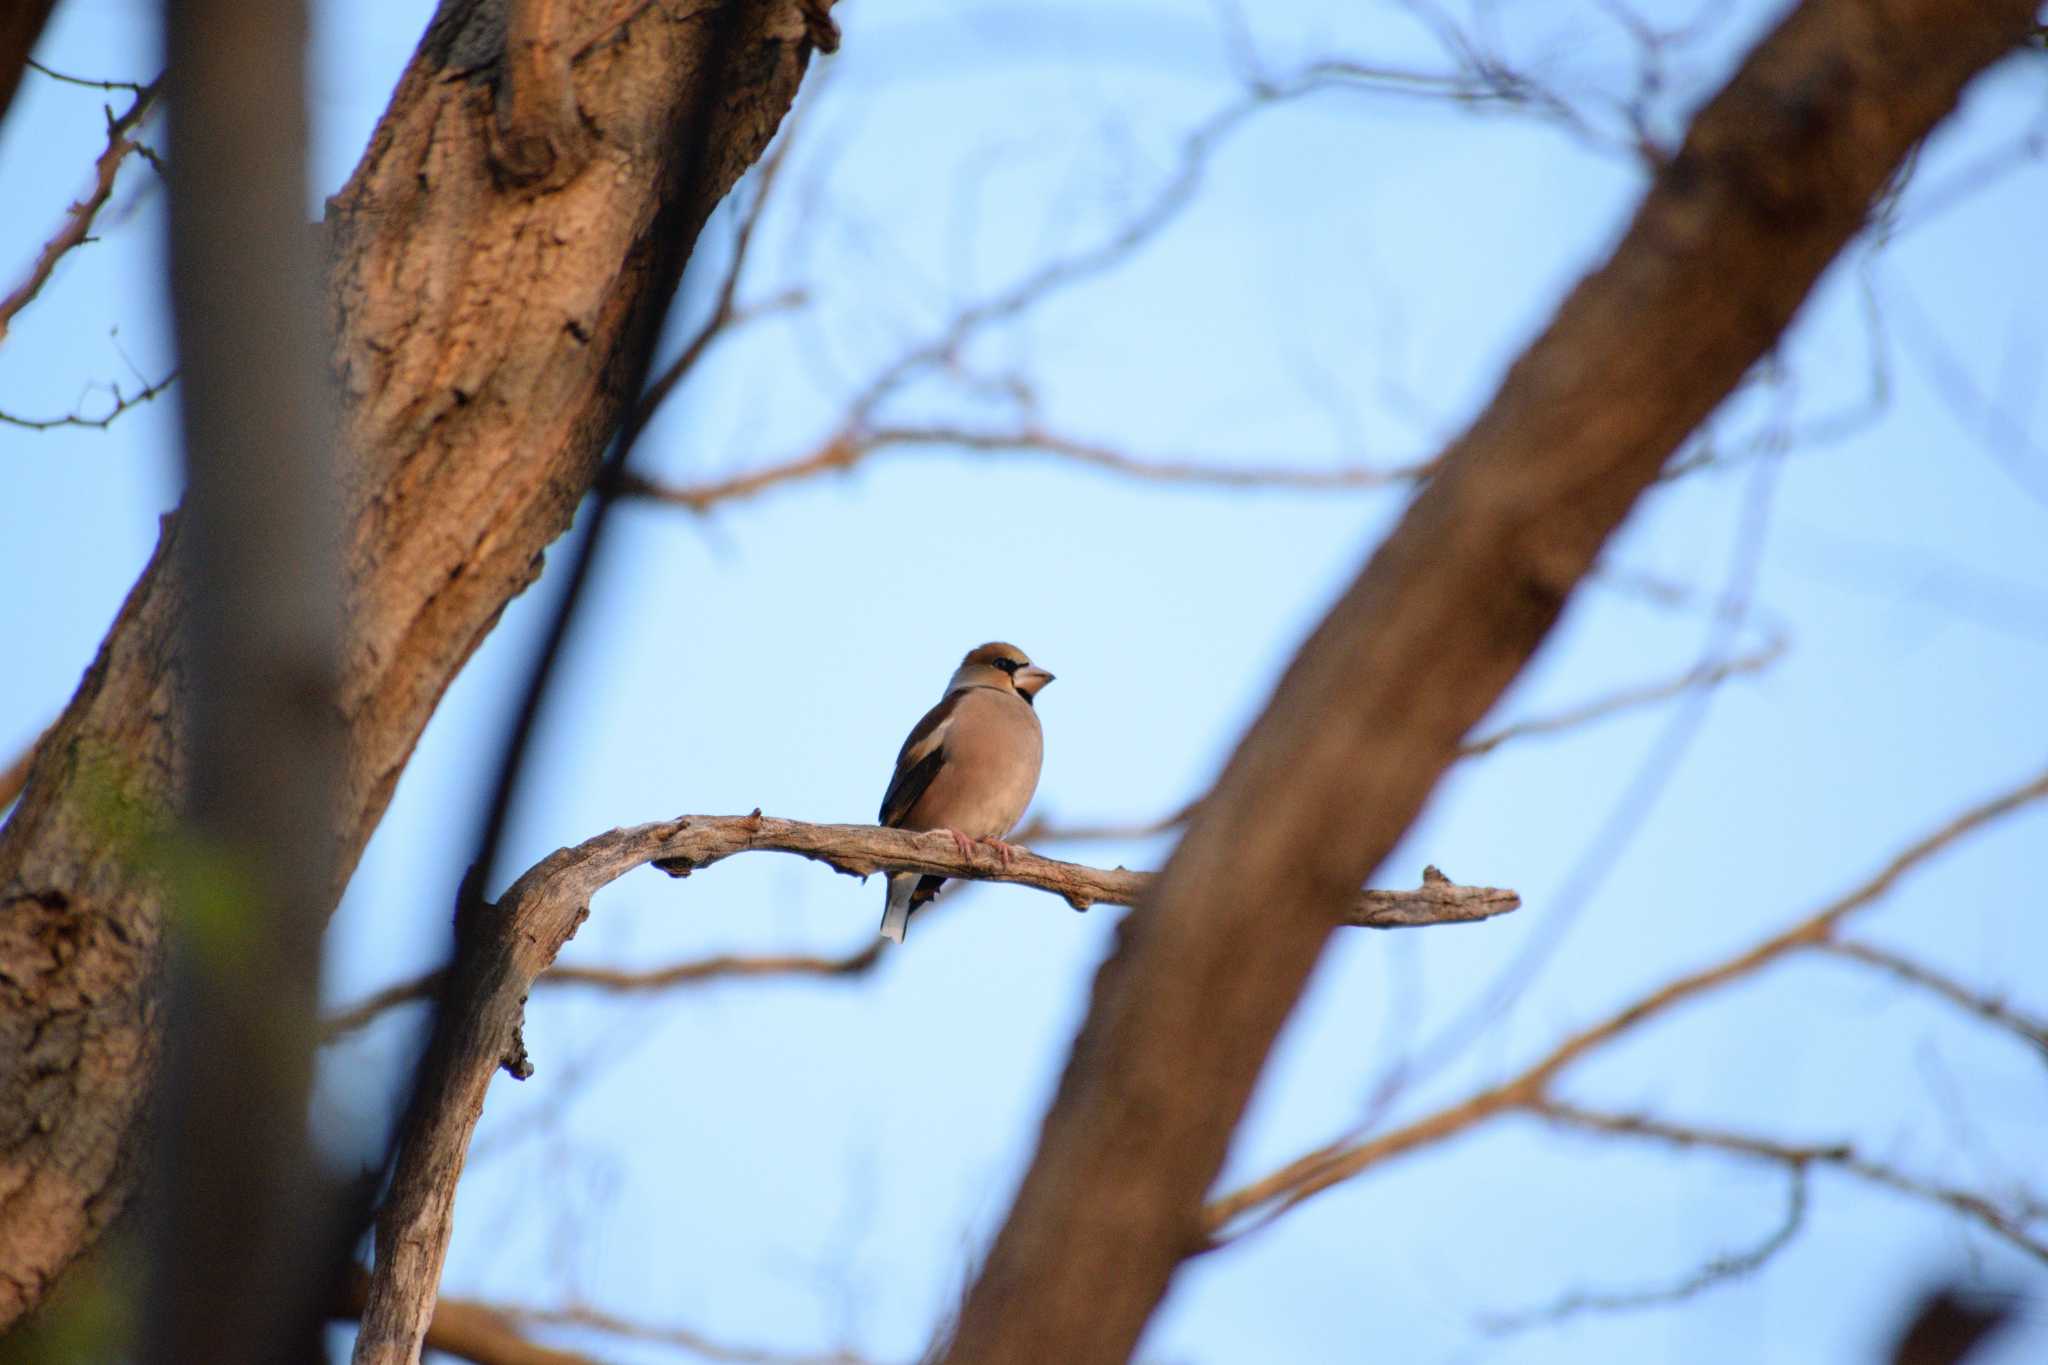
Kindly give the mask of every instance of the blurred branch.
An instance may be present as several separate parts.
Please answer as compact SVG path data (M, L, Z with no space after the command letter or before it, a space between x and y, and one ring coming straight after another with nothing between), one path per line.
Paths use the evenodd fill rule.
M1568 1067L1682 1003L1733 982L1745 980L1793 951L1826 945L1840 921L1884 897L1900 879L1960 839L2048 795L2048 771L2030 781L1967 810L1897 854L1870 879L1778 933L1721 962L1680 977L1571 1036L1525 1070L1458 1103L1375 1137L1326 1145L1210 1203L1203 1217L1212 1245L1220 1245L1269 1222L1307 1198L1391 1158L1443 1140L1508 1112L1565 1110L1548 1096L1549 1085ZM1864 1169L1865 1178L1890 1183ZM1821 1149L1805 1149L1812 1160ZM1239 1221L1257 1213L1250 1225ZM1757 1155L1778 1154L1759 1148Z
M812 977L849 977L865 974L878 964L884 940L878 939L858 952L840 957L809 955L723 955L683 961L665 967L638 971L563 964L553 965L533 983L538 988L580 986L614 992L652 991L719 980L781 976ZM368 1024L387 1010L402 1004L434 998L446 980L445 970L436 970L379 990L352 1007L332 1014L323 1023L323 1039L328 1042Z
M2048 1022L2026 1015L1998 999L1987 995L1902 955L1861 941L1830 938L1812 946L1815 950L1872 966L1942 997L1966 1011L2010 1031L2043 1051L2048 1053Z
M707 1360L735 1365L865 1365L865 1358L847 1351L814 1352L782 1351L728 1344L691 1329L640 1323L585 1305L553 1309L508 1308L500 1310L509 1320L532 1326L558 1326L583 1328L626 1339L675 1347Z
M2048 1240L2030 1230L2028 1223L2038 1214L2030 1207L2016 1211L2001 1208L1983 1193L1926 1180L1860 1154L1849 1144L1797 1144L1766 1136L1677 1123L1644 1115L1606 1112L1545 1099L1529 1106L1531 1112L1554 1122L1609 1135L1644 1138L1671 1146L1706 1148L1801 1168L1817 1164L1837 1169L1866 1182L1943 1207L1986 1228L2039 1259L2048 1262Z
M804 305L807 296L800 290L789 290L759 304L743 307L735 301L756 231L794 143L805 124L805 114L816 104L815 81L811 96L794 101L776 139L758 165L753 177L754 197L740 216L727 265L710 315L679 355L646 386L634 408L632 421L643 428L716 340L752 320Z
M895 426L835 435L812 454L724 479L691 485L672 485L629 476L625 493L702 512L719 503L751 496L778 486L834 471L848 470L872 454L903 449L1046 457L1083 464L1136 479L1201 486L1314 491L1379 488L1424 477L1432 467L1429 462L1400 466L1347 466L1325 469L1210 464L1197 460L1176 459L1156 460L1127 454L1103 443L1087 441L1027 425L1006 432L942 426Z
M139 90L127 110L117 117L107 109L107 145L96 160L94 182L86 197L74 203L58 232L47 241L25 280L0 302L0 342L5 340L14 317L38 295L65 254L86 241L95 217L110 197L122 162L139 146L127 136L152 112L162 83L162 77Z
M557 855L596 859L611 872L589 890L650 862L677 878L741 852L768 851L797 854L861 879L880 871L908 871L1029 886L1061 897L1079 911L1095 904L1134 905L1144 896L1153 874L1122 869L1099 869L1019 852L1006 864L994 850L979 846L964 858L947 835L851 825L821 825L765 817L756 812L750 816L694 817L615 830ZM870 970L879 959L881 941L845 958L804 955L718 956L640 972L573 966L550 966L532 982L536 986L580 985L611 990L645 990L729 978L785 975L852 976ZM1452 884L1431 867L1415 891L1364 891L1343 923L1359 927L1388 928L1471 922L1514 911L1520 900L1512 891ZM328 1040L364 1025L395 1005L432 996L445 985L445 972L434 972L382 989L360 1003L329 1017L323 1026Z
M540 1345L520 1333L514 1325L519 1318L514 1310L478 1301L442 1297L438 1300L423 1339L424 1349L444 1353L477 1365L599 1365L593 1357ZM341 1302L336 1305L334 1316L345 1321L359 1318L368 1300L369 1276L360 1266L351 1271Z
M1457 755L1461 759L1481 756L1516 740L1565 731L1674 698L1698 688L1712 687L1732 677L1762 671L1783 656L1786 646L1782 640L1774 640L1762 648L1746 655L1697 666L1668 680L1626 688L1557 712L1513 722L1462 742ZM1119 840L1151 837L1186 823L1200 804L1199 799L1153 821L1090 825L1061 825L1037 815L1017 832L1019 842L1073 842Z
M314 240L305 230L308 0L245 7L234 0L166 0L162 7L171 119L166 278L186 391L179 410L185 475L174 566L187 601L170 708L189 736L188 769L159 858L173 911L163 1002L151 1011L165 1057L151 1099L151 1205L144 1220L149 1261L138 1359L258 1365L317 1353L329 1298L367 1219L370 1189L343 1185L314 1154L305 1121L312 1085L323 934L339 866L332 819L344 772L340 671L346 633L332 349ZM95 191L46 253L37 278L9 304L31 297L57 256L82 239L130 145L125 135L154 105L154 84L110 128Z
M1918 1302L1911 1317L1901 1324L1889 1359L1892 1365L1958 1365L1975 1356L1978 1347L2010 1324L2016 1315L2015 1304L1988 1299L1984 1295L1969 1293L1960 1285L1938 1287Z
M1683 1278L1671 1284L1640 1289L1569 1292L1548 1306L1518 1312L1486 1315L1480 1323L1491 1334L1508 1334L1556 1324L1583 1313L1608 1313L1662 1307L1688 1300L1716 1286L1755 1272L1790 1245L1804 1225L1808 1207L1807 1164L1791 1162L1785 1213L1769 1235L1752 1246L1715 1256Z

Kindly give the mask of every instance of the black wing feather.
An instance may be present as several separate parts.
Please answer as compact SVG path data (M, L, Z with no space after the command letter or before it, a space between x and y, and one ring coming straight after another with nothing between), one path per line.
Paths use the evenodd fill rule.
M943 742L913 763L907 763L910 754L924 743L933 732L949 718L963 696L963 692L952 692L924 716L910 734L899 752L896 769L879 809L878 823L886 827L895 827L907 815L927 789L946 761Z

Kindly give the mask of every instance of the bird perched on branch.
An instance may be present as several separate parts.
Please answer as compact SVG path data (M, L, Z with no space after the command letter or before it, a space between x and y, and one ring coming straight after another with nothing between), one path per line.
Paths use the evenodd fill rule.
M917 831L948 831L965 858L977 842L991 846L1009 863L1015 849L1002 839L1022 816L1034 792L1041 768L1042 736L1033 698L1055 676L1036 665L1015 645L992 641L969 652L952 676L943 699L918 722L903 745L877 819L882 826ZM932 899L946 878L897 873L889 875L881 935L901 943L911 912Z

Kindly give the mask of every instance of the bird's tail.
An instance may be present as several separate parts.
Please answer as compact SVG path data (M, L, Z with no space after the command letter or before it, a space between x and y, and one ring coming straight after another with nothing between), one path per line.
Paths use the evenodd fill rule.
M881 936L900 944L904 941L910 910L910 901L919 878L913 874L891 875L887 880L887 897L885 911L880 928Z

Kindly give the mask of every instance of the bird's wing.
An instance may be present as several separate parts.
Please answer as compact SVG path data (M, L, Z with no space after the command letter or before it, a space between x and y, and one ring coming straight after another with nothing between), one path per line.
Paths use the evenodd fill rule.
M964 689L949 694L920 720L905 742L899 754L893 776L880 807L878 823L884 826L894 826L908 815L945 763L945 739L959 704L966 693Z

